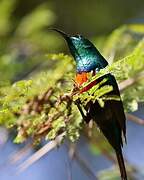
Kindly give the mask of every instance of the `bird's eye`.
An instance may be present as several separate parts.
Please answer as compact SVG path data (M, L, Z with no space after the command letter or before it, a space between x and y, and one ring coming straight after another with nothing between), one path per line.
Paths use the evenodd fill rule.
M76 35L80 38L82 38L82 35Z
M77 38L82 38L82 35L77 34L79 35L75 35L72 37Z

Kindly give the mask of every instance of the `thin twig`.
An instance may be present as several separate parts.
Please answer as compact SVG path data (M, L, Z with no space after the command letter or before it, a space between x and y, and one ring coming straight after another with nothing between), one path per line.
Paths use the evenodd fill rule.
M137 75L135 76L137 77L127 79L127 80L122 81L119 85L120 92L121 91L122 91L126 89L128 87L133 85L144 78L144 72L142 72Z
M89 144L90 142L99 147L100 150L103 155L109 160L115 164L117 163L117 162L114 156L112 155L110 154L112 153L109 153L108 149L99 143L101 143L101 138L96 137L92 139L92 138L89 137L87 133L85 133L84 136L85 136L87 141L88 141Z
M85 173L86 171L86 173L91 179L96 180L97 180L97 178L93 171L91 170L89 164L88 164L86 159L84 159L84 156L83 158L77 150L76 150L74 154L74 158L78 163L83 170Z
M63 133L57 137L56 140L51 141L45 145L35 153L31 156L19 166L19 171L17 172L21 172L28 168L30 166L38 160L47 153L54 149L62 140L64 135L64 133Z
M32 144L26 144L24 147L19 150L15 152L10 154L10 155L6 161L3 162L5 163L0 164L0 170L7 168L9 165L9 164L13 164L16 163L22 159L29 153L32 146Z
M127 119L136 123L140 125L143 125L144 127L144 120L134 115L127 113L126 115Z
M67 175L68 179L67 177L68 180L72 180L72 163L69 159L69 156L68 159L66 163Z
M75 159L79 165L88 177L93 180L97 180L97 178L93 171L91 169L88 163L87 164L87 160L83 158L85 157L81 156L75 145L70 146L70 148L69 148L69 144L67 144L67 149L68 147L69 149L69 155L72 161L72 159Z
M30 149L34 146L32 144L28 144L26 145L18 151L11 155L9 158L10 163L13 164L19 161L20 160L30 152Z

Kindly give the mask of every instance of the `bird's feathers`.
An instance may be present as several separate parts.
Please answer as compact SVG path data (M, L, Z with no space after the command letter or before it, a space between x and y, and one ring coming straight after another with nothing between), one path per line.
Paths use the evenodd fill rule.
M87 121L91 119L93 119L97 124L102 132L116 152L117 157L120 169L122 180L127 180L127 177L121 148L123 144L122 137L122 133L126 138L126 125L125 120L126 122L123 106L121 99L119 101L113 100L106 100L103 109L100 105L97 100L93 103L92 101L89 101L85 107L85 108L87 112L87 117L84 119ZM78 87L85 81L87 80L87 73L91 72L92 71L96 72L103 68L105 68L108 64L104 57L103 57L94 45L87 39L80 35L77 35L71 36L59 30L55 29L54 30L58 32L63 36L67 43L69 47L70 51L76 62L76 67L77 73L79 76L77 77ZM115 79L111 74L107 74L97 80L92 84L85 89L86 91L98 82L99 82L104 79L102 78L107 78L107 81L101 86L108 85L113 86L113 90L106 95L115 95L120 97L120 95L117 83ZM80 91L80 93L84 92L85 91ZM78 107L79 109L79 105L78 103Z

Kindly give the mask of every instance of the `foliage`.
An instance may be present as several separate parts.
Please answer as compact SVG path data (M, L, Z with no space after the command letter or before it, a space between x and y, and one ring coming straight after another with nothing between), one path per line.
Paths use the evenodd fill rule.
M112 86L105 86L99 88L101 84L107 82L106 78L101 82L97 84L88 91L81 94L74 86L75 68L75 63L71 56L62 53L56 54L51 53L52 48L55 52L61 47L61 43L54 35L45 29L54 23L56 16L46 3L35 9L24 17L14 26L12 26L11 19L11 13L14 9L15 1L11 1L11 10L8 15L3 17L4 21L0 22L0 28L3 23L3 29L0 29L0 36L4 43L0 45L0 73L1 77L0 86L0 124L8 128L12 131L14 130L17 134L14 143L21 143L30 139L34 144L40 142L42 139L49 140L55 139L58 135L63 134L63 139L67 138L73 142L78 139L84 123L75 103L79 99L85 104L90 100L94 101L98 100L102 108L107 99L119 100L119 97L105 95L112 90ZM99 45L103 55L109 60L110 65L103 69L94 76L89 78L89 81L84 84L82 88L108 73L112 73L116 78L119 84L122 98L126 112L136 111L138 107L138 102L144 101L144 80L143 76L144 62L144 25L135 25L129 24L121 27L115 30L108 36L95 38L94 44ZM103 154L107 155L107 151L111 153L111 148L104 139L104 137L97 130L93 128L93 138L89 138L91 150L96 154ZM8 9L7 4L0 2L1 8Z
M77 93L73 96L71 91L73 88L74 69L75 65L73 60L70 56L62 54L48 54L45 56L41 56L40 60L44 58L44 67L47 67L46 70L42 67L42 72L36 72L33 74L26 80L19 81L11 85L8 83L1 83L0 94L0 123L11 128L13 127L17 129L18 134L15 140L16 143L23 142L31 136L35 142L44 137L47 139L54 139L58 134L64 133L64 137L67 137L73 141L79 137L79 133L82 123L80 115L74 103L79 98L86 104L91 98L93 101L98 100L102 107L104 106L104 101L108 98L112 98L118 101L117 97L107 97L102 95L104 95L112 90L112 86L106 86L99 88L100 84L105 82L106 79L96 85L87 92L81 94ZM85 83L83 87L102 76L108 73L112 73L117 78L118 82L122 82L127 79L132 78L134 79L139 73L143 71L144 65L144 41L141 37L137 43L133 38L132 33L130 33L131 39L128 43L123 43L123 39L125 42L125 31L127 35L130 30L133 31L132 27L124 25L125 26L113 32L106 41L104 48L104 52L115 51L115 55L119 51L121 51L121 59L115 61L110 65L98 73L87 82ZM143 77L141 79L122 91L122 97L126 111L133 111L137 109L137 103L143 100L144 95L143 92ZM20 34L20 29L31 20L31 15L30 18L26 17L19 27L16 33ZM40 26L33 26L32 35L41 30ZM15 61L16 57L15 56L7 55L7 61ZM119 49L117 44L120 40L123 45L123 48ZM132 50L130 54L125 48L125 46ZM32 15L36 15L38 10L36 10ZM3 71L6 68L1 66ZM21 33L25 37L27 34ZM40 24L45 25L44 21ZM5 67L10 68L9 64ZM9 80L8 76L4 79ZM15 68L18 63L15 63ZM113 47L109 45L114 44ZM28 36L32 37L29 33ZM137 34L137 33L135 28L134 30Z
M105 141L103 136L96 127L90 128L84 123L76 105L77 99L86 105L89 100L98 101L102 108L104 107L104 102L109 99L119 101L119 97L106 95L112 90L112 86L104 86L100 88L101 84L107 82L106 78L101 82L97 84L86 92L80 94L79 89L75 89L74 85L75 71L75 63L71 56L56 52L65 52L63 45L59 38L53 33L48 30L48 27L53 26L58 18L49 3L44 3L34 8L23 16L19 18L15 18L14 14L18 0L1 0L0 3L0 66L0 125L4 126L15 134L14 143L22 143L29 140L34 144L40 143L43 139L48 140L52 140L62 134L63 140L66 138L73 142L79 139L81 130L88 140L90 149L94 154L98 155L102 154L111 159L112 157L112 147ZM144 101L144 24L126 24L113 31L110 35L93 37L92 40L104 56L109 62L109 66L99 72L94 76L89 78L89 81L84 84L81 90L94 81L111 72L116 78L119 85L124 106L126 113L138 110L138 103ZM111 178L118 178L118 173L114 169L102 172L98 176L99 179L104 179L108 176ZM81 21L89 29L90 27L79 17L79 8L76 14L73 15L78 17L77 22ZM107 26L108 21L106 22L101 21L103 26ZM81 16L87 13L82 12Z
M48 26L51 26L55 22L56 18L55 14L51 9L47 3L43 4L37 7L16 22L13 16L13 11L15 10L15 6L18 0L7 1L9 0L2 0L0 3L0 9L1 13L0 18L0 36L1 40L0 45L0 69L1 81L7 81L14 82L22 79L26 77L29 73L35 69L40 69L46 58L42 55L47 53L60 48L61 43L57 37L48 30Z

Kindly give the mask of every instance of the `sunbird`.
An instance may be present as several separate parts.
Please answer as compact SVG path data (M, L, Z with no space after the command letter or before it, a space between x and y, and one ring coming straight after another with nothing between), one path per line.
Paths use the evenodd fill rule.
M117 158L119 166L121 177L122 180L127 180L127 175L122 152L123 142L123 136L126 142L126 117L125 117L123 105L121 100L120 95L119 89L115 77L109 73L92 82L84 88L80 90L80 93L87 91L105 78L108 80L103 84L101 86L109 85L112 86L112 91L108 92L107 95L114 96L118 96L120 100L110 99L106 100L103 108L97 100L95 102L89 101L85 107L86 112L85 119L88 123L91 119L95 121L98 127L115 151ZM53 30L59 33L63 36L66 41L69 48L70 52L74 59L76 63L76 74L75 83L78 88L82 87L83 84L89 80L90 75L94 75L102 69L109 65L104 57L100 53L96 47L94 46L92 42L81 35L78 34L74 35L69 35L62 31L55 28L51 30Z

